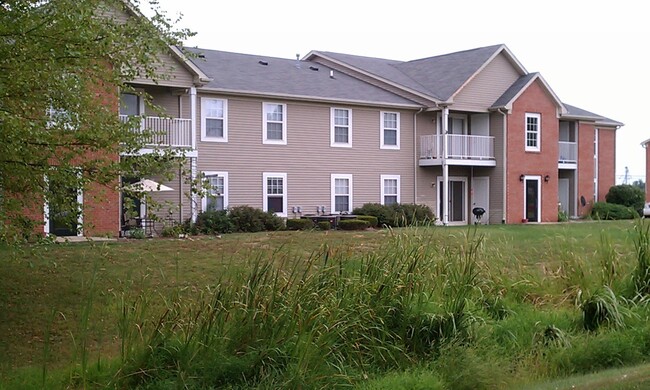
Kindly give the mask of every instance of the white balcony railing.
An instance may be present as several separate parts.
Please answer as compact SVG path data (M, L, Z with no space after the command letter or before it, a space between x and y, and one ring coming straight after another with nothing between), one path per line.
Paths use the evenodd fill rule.
M494 151L494 137L488 136L460 135L453 134L447 135L447 145L448 149L447 158L452 159L491 160L495 160ZM420 159L439 159L443 157L443 135L428 135L420 137Z
M142 117L141 126L133 130L137 131L145 129L152 134L146 141L147 145L188 148L192 147L192 142L191 119L151 117ZM121 122L127 122L129 117L125 115L120 115Z
M559 141L559 152L558 163L577 163L577 143L575 142Z

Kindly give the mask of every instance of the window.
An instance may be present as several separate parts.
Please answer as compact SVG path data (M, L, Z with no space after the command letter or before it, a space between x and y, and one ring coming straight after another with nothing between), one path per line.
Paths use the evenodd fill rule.
M344 174L333 174L331 177L331 192L332 196L331 201L331 209L333 213L350 213L352 210L353 201L352 196L352 175Z
M263 103L263 143L268 144L280 144L285 145L287 144L286 135L286 104L267 103Z
M263 192L264 196L263 203L263 210L273 212L278 216L287 217L287 173L263 173Z
M331 111L331 146L336 147L352 147L352 113L350 109L332 108Z
M223 99L205 98L201 98L201 140L209 142L227 142L228 138L227 100Z
M400 149L400 117L399 113L393 112L381 112L381 133L380 148L385 149Z
M224 210L228 208L228 172L217 172L211 171L209 172L203 172L205 179L209 184L209 188L205 196L202 201L202 207L203 211L214 210Z
M140 96L134 93L120 93L120 105L119 107L121 116L136 116L141 115L144 110L143 107L143 101Z
M385 205L389 205L397 203L400 203L400 175L381 175L381 204Z
M540 114L536 114L526 113L525 118L526 122L525 135L526 139L525 150L528 151L540 151L540 145L541 141L540 137L541 127L541 118Z

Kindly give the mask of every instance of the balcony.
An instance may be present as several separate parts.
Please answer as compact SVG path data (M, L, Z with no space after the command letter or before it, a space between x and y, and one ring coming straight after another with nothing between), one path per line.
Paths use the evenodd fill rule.
M447 140L448 153L447 154L447 164L452 165L481 166L496 166L496 162L494 152L494 137L484 136L449 134ZM443 135L427 135L420 137L420 155L419 166L427 166L442 165L443 155Z
M192 148L192 136L191 119L150 117L143 117L139 128L134 129L134 131L145 129L153 133L146 141L147 146L181 148ZM124 123L128 121L129 116L125 115L120 115L120 120Z
M560 168L574 168L577 164L577 158L578 152L577 143L575 142L559 141L559 150L558 163Z

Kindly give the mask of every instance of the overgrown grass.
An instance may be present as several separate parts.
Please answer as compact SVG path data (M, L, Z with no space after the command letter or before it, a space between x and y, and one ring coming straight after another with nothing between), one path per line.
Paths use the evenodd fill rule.
M650 351L647 298L643 286L648 226L641 221L527 226L475 226L467 228L420 227L370 232L281 232L235 235L191 241L149 240L128 243L51 245L0 249L0 388L78 387L139 388L317 388L328 387L397 388L397 384L411 388L504 388L534 381L644 362Z

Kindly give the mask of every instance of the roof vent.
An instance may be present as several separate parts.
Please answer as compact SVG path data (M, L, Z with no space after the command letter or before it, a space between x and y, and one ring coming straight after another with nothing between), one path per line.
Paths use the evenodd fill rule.
M328 76L332 79L334 79L334 71L332 70L330 70L330 76Z
M257 62L259 63L259 64L264 66L268 66L268 62L266 61L261 60Z
M310 66L309 69L313 71L318 71L319 69L319 68L314 66Z
M296 54L296 60L295 67L299 69L301 68L300 59L300 55L298 54Z

